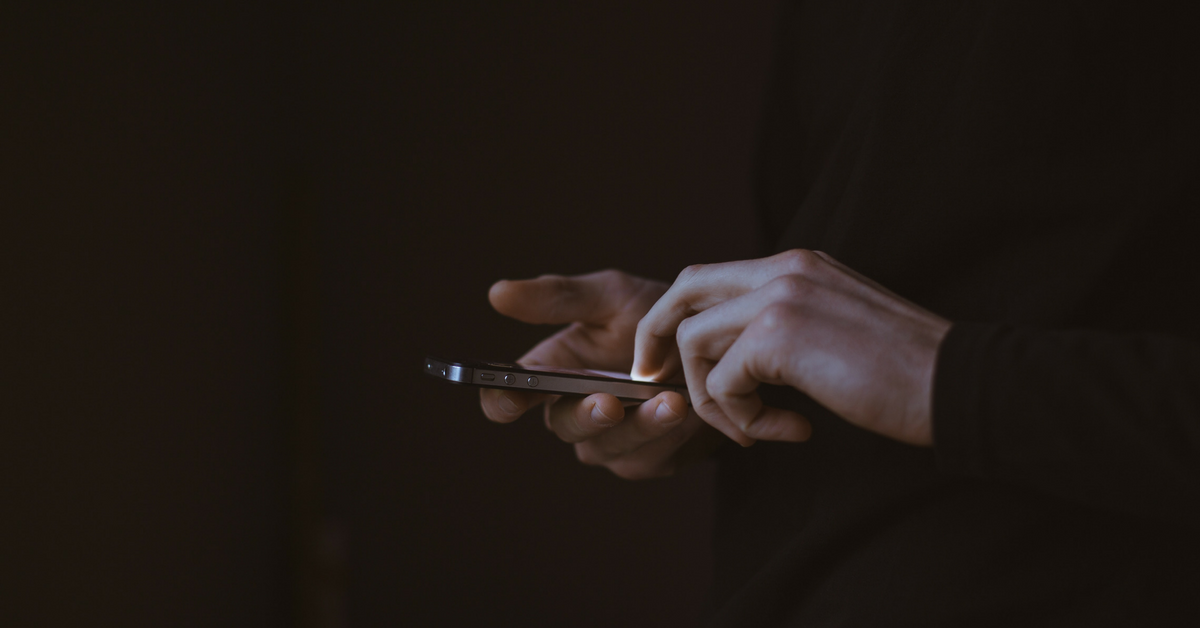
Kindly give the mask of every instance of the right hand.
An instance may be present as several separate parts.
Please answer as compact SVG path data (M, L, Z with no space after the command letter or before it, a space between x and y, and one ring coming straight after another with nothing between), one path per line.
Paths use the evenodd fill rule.
M604 466L626 480L670 475L681 466L710 454L723 437L695 414L678 393L665 392L637 406L627 408L613 395L598 393L586 397L541 395L514 390L482 389L481 402L485 416L501 424L517 420L529 407L545 402L544 423L564 441L574 443L577 456L583 463ZM668 288L667 284L635 277L619 271L611 270L571 277L549 275L529 280L496 282L489 291L489 299L497 312L531 324L569 324L518 359L519 364L596 369L629 372L633 364L634 343L638 322ZM678 360L677 350L671 359Z

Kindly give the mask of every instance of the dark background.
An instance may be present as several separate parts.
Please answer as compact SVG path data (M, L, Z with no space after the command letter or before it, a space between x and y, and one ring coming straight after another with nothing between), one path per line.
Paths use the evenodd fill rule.
M507 427L487 423L472 392L427 380L419 371L424 352L511 359L550 331L501 319L486 303L493 280L616 267L669 281L684 265L757 255L749 176L776 1L653 2L427 2L381 10L334 3L233 3L201 7L70 4L0 6L0 333L3 518L0 623L16 626L342 626L477 624L662 626L695 623L711 579L711 470L702 465L671 479L632 483L583 465L532 416Z

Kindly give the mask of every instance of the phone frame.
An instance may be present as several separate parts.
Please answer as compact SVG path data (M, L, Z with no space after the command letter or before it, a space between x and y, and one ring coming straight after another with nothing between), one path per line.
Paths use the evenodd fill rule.
M424 362L424 372L428 375L452 383L499 389L515 389L533 393L565 395L587 395L599 393L612 394L622 401L635 402L646 401L665 391L675 392L683 396L686 403L691 404L686 386L655 382L645 382L579 373L566 373L549 370L541 370L536 366L466 360L448 360L427 356Z

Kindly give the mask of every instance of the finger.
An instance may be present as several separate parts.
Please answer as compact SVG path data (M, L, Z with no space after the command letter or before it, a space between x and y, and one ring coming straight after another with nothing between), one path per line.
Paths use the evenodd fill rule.
M689 318L679 324L675 339L685 366L688 360L704 360L712 362L719 360L747 326L751 324L766 308L776 303L794 303L826 299L829 291L822 285L802 275L785 275L776 278L762 286L741 296L728 300Z
M661 382L676 382L681 381L684 373L681 357L675 339L671 338L660 372L656 375L655 380Z
M804 416L791 410L762 406L756 416L744 429L747 435L757 440L789 442L806 442L811 436L812 431L811 424ZM750 393L753 398L758 399L758 393Z
M799 442L809 439L812 425L797 412L764 406L757 392L760 383L781 383L785 381L786 353L773 346L771 334L763 333L752 324L734 343L710 372L706 381L707 391L726 416L747 436L767 440Z
M679 324L686 318L754 290L780 276L795 274L806 276L815 281L829 273L829 266L822 257L805 250L793 250L766 258L720 264L690 266L682 272L670 289L661 297L639 323L635 339L634 367L631 374L635 379L660 380L665 358L673 347L670 341L675 335Z
M623 421L625 414L625 409L619 400L611 394L598 393L586 397L564 396L552 405L547 406L547 420L551 429L561 439L567 442L576 443L587 440L607 431Z
M727 438L704 421L693 411L689 411L682 423L662 437L649 442L630 455L621 458L607 465L620 475L626 477L621 471L639 462L644 464L650 461L666 461L658 465L657 476L668 475L675 468L679 468L706 458Z
M680 323L687 318L715 304L739 294L747 288L737 281L737 268L752 264L752 261L706 266L697 265L686 268L668 290L639 322L635 338L634 364L631 375L634 379L657 380L669 376L664 370L668 357L674 348L675 335Z
M823 298L823 288L802 275L786 275L777 278L751 292L724 302L687 319L680 324L676 337L690 394L696 411L710 424L744 446L753 442L742 428L734 423L707 391L707 380L713 368L746 328L765 309L774 303Z
M543 410L543 422L547 430L553 431L553 427L550 418L550 412L552 407L562 399L563 395L548 395L544 403Z
M489 301L498 312L521 321L534 324L563 324L577 322L601 325L606 323L615 316L622 299L612 297L613 293L630 289L631 282L629 277L617 271L610 270L577 276L545 275L534 279L522 280L503 280L496 283L489 290Z
M672 429L661 436L645 443L637 450L602 463L620 477L633 480L672 475L675 470L706 457L719 444L716 438L724 441L724 437L710 427L695 412L688 412L686 417ZM576 450L581 460L586 460L586 450L592 441L576 444Z
M486 417L494 422L505 423L512 422L521 416L530 408L544 401L546 396L541 394L534 394L513 390L504 390L485 388L480 390L481 406Z
M580 353L575 347L588 341L580 337L583 331L578 324L573 324L544 339L517 360L518 364L529 366L537 365L552 366L563 368L587 368L593 361L584 360Z
M755 387L750 392L734 395L723 391L714 394L714 400L729 419L746 437L759 440L797 442L802 442L810 439L812 427L809 421L801 415L793 411L765 406L757 392L757 386L760 382L752 376L746 376L747 380L754 381ZM714 367L714 372L710 374L710 380L729 376L728 372L718 371Z
M685 341L691 336L689 332L681 334L680 353L684 368L685 379L694 411L706 422L720 431L728 437L743 446L752 445L754 441L750 438L731 421L708 393L706 381L708 375L715 363L695 353L695 344ZM681 332L691 328L691 318L681 327Z
M688 387L694 411L707 423L742 446L747 447L754 443L754 438L749 436L730 419L716 401L708 394L706 382L709 373L713 367L712 363L700 360L690 363L685 372Z
M682 423L688 413L688 407L682 396L673 392L665 392L633 408L627 408L625 418L621 423L577 446L577 452L586 464L602 464L619 457L631 454L649 442L662 437Z

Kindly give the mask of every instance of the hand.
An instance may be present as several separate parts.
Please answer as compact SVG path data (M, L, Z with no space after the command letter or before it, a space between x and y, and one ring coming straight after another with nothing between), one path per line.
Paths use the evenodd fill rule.
M681 394L667 392L628 410L614 395L596 394L583 398L550 396L513 390L482 389L481 402L486 417L503 424L517 419L530 407L545 402L545 422L562 440L574 443L577 456L583 463L606 466L619 476L632 479L669 475L681 466L710 452L722 437L689 409ZM639 320L667 289L667 285L611 270L575 277L547 276L525 281L501 281L492 286L488 296L496 311L529 324L569 324L518 359L521 364L610 370L628 372L633 362L634 338ZM663 362L678 367L678 352L667 349Z
M807 420L795 412L764 406L755 389L762 383L789 385L805 393L851 423L902 442L932 446L931 407L932 380L938 346L950 327L950 322L903 299L819 251L794 250L763 259L687 268L642 320L637 329L634 373L636 377L664 380L677 374L668 355L677 344L694 408L704 420L744 446L757 440L806 441L812 429Z

